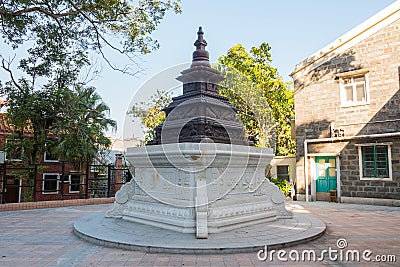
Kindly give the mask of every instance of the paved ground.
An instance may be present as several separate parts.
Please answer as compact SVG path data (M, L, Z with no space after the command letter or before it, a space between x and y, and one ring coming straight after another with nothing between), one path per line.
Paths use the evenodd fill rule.
M4 212L0 213L0 266L271 266L370 266L400 266L400 208L390 207L344 204L317 202L289 202L288 206L296 212L309 213L323 220L327 225L327 232L323 237L308 243L286 248L280 252L281 257L288 261L279 260L276 252L268 251L269 256L273 254L273 260L269 257L264 261L259 260L256 252L248 253L217 255L198 255L156 254L108 248L90 244L79 239L71 232L74 221L96 211L102 211L110 209L111 205L97 205L35 210ZM308 261L308 255L314 251L319 259ZM377 262L378 258L392 261L394 256L398 262L387 263ZM352 260L352 254L357 258L357 252L360 256L360 261ZM264 257L265 253L260 253L259 257ZM345 239L338 244L338 239ZM299 261L295 260L298 253ZM304 254L305 261L301 261Z

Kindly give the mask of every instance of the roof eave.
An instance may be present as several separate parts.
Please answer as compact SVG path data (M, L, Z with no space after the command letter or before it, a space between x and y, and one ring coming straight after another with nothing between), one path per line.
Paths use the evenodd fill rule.
M334 56L344 51L370 36L388 25L399 19L400 19L400 0L398 0L362 23L323 48L307 58L296 65L295 70L289 75L294 79L295 79L312 70L329 60Z

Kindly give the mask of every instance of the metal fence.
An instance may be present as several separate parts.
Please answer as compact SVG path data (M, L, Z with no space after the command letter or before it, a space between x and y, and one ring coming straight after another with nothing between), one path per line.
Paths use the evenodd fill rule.
M80 168L76 168L77 162L56 161L58 162L49 162L27 166L23 166L16 162L0 164L0 204L8 203L29 202L56 200L97 198L104 197L112 197L125 183L130 181L132 176L128 168L120 167L118 168L112 165L90 164L81 164Z

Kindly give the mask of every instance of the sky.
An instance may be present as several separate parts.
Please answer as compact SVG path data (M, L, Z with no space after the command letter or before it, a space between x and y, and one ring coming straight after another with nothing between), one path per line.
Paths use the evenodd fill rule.
M277 0L182 0L181 6L183 10L181 14L168 13L152 36L159 41L160 49L148 55L138 57L138 63L144 71L134 77L112 70L103 62L102 72L98 78L91 83L109 106L111 110L111 117L117 121L118 125L117 131L107 133L114 138L139 136L141 131L130 119L126 119L126 112L131 103L138 100L136 93L141 90L152 90L147 88L153 84L145 81L154 80L156 76L171 67L190 62L194 48L193 44L196 39L198 27L202 26L205 33L204 37L208 43L207 49L210 54L210 61L215 62L232 47L240 43L249 50L252 46L259 46L263 41L271 44L272 66L277 68L279 73L285 81L291 81L289 74L293 71L296 64L319 50L395 1L395 0ZM159 79L156 89L168 90L172 85L164 79ZM128 60L122 56L111 55L110 60L121 65L127 64ZM135 129L134 133L124 131L124 122Z

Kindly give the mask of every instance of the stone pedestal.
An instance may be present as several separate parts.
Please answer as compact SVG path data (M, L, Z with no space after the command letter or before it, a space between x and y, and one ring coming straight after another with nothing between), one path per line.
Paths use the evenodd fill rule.
M197 238L207 238L209 233L215 233L279 219L292 217L292 213L285 209L283 193L265 177L265 169L274 156L271 149L229 144L215 143L174 143L141 147L129 148L126 155L127 160L134 166L134 179L122 187L117 193L114 207L107 216L154 226L184 233L196 233Z

